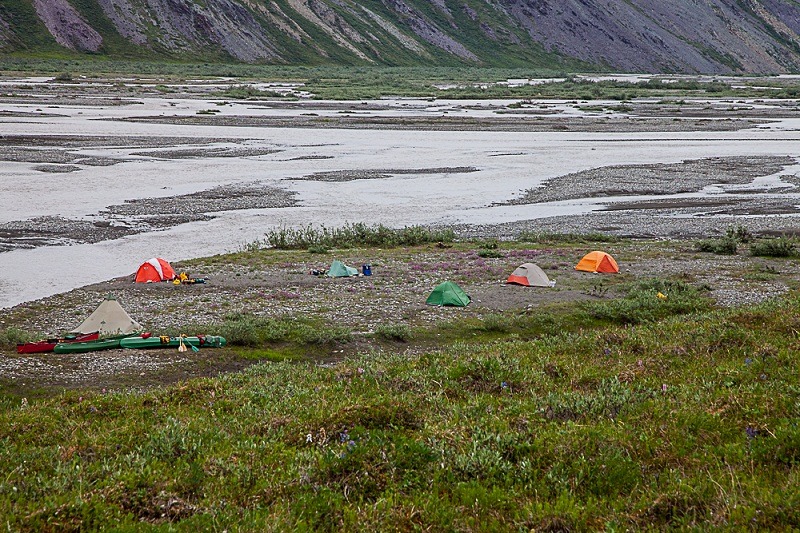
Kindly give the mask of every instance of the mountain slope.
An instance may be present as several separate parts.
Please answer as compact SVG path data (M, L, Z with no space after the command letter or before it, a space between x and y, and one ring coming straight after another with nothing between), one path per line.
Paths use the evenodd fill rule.
M129 58L191 59L286 64L543 66L568 68L583 65L622 71L709 73L779 73L800 71L800 2L794 0L542 0L41 0L0 0L0 49L5 53L28 54L77 53Z

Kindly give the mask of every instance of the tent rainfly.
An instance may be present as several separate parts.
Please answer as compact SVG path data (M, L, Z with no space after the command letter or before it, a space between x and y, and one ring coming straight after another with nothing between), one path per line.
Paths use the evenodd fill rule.
M619 268L616 262L612 256L605 252L599 251L592 251L584 256L575 268L577 270L598 273L619 273Z
M551 287L555 286L555 281L551 281L540 267L532 263L524 263L514 270L505 282L509 284L516 284L525 286L544 287Z
M114 296L109 295L104 300L80 325L70 333L83 334L94 332L99 332L101 336L118 335L128 334L142 329L141 325L129 316L127 312L123 309Z
M172 280L177 276L172 266L165 260L161 258L152 258L142 264L138 269L135 278L135 282L158 282Z
M465 307L470 303L471 299L455 282L446 281L437 286L431 293L427 299L425 304L440 306L450 306Z
M354 276L358 275L358 270L355 268L347 266L339 260L334 260L332 263L330 268L327 273L327 277L345 277Z

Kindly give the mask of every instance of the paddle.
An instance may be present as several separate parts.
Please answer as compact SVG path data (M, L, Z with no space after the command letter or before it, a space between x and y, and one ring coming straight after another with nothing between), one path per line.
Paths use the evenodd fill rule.
M187 351L186 345L187 346L188 345L194 353L196 353L200 351L198 347L192 344L186 343L184 343L184 337L182 334L179 338L179 345L178 350L179 352L183 352Z

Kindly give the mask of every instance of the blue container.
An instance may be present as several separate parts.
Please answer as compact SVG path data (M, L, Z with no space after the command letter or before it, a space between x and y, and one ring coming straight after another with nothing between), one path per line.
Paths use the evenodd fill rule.
M371 276L372 273L371 269L371 265L367 264L363 264L365 265L362 265L362 274L365 276Z

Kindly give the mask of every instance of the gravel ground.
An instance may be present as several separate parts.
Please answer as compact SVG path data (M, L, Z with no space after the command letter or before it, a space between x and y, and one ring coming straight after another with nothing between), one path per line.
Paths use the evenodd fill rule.
M686 118L675 120L647 117L605 116L580 118L554 116L538 113L509 115L501 113L489 118L436 116L381 117L344 114L335 118L309 115L289 117L269 116L264 117L227 115L163 116L129 117L115 120L143 123L218 126L310 128L420 130L450 131L563 132L640 132L663 131L667 132L714 131L736 131L767 123L767 120L739 119L717 120Z
M542 187L526 191L521 197L510 200L508 204L513 205L538 203L586 198L643 195L663 195L696 192L710 185L741 185L750 183L754 178L778 173L785 167L796 163L791 157L728 157L686 161L674 164L633 165L609 166L561 176L550 180Z
M103 282L0 311L0 329L13 325L48 336L74 328L109 294L114 294L131 316L156 335L168 327L190 335L206 332L202 325L211 326L233 312L272 317L313 317L329 324L347 325L355 332L357 341L342 347L320 347L316 355L321 361L343 356L345 352L376 349L367 336L379 325L403 324L428 328L466 317L481 318L500 311L531 314L546 304L577 302L617 296L614 283L650 277L674 277L711 288L710 294L720 307L752 304L776 297L800 285L800 276L791 260L752 258L744 249L735 257L696 253L691 240L625 241L581 247L518 248L501 250L503 257L485 259L477 254L478 246L430 247L421 251L391 250L347 250L327 255L274 251L233 259L218 257L172 265L192 277L206 277L206 284L176 285L170 283L134 284L132 275ZM76 387L115 388L142 387L240 369L252 362L227 350L203 350L198 354L164 350L153 351L111 350L92 354L20 356L12 352L0 352L0 383L17 390L40 387L57 390ZM425 306L425 299L434 286L446 279L457 281L474 300L467 308L441 308ZM507 286L502 282L514 268L525 261L538 263L557 284L552 290ZM583 254L599 246L616 256L622 273L615 277L576 272L574 266ZM309 271L325 269L335 257L352 266L371 263L373 275L335 279L313 275ZM416 349L413 344L395 349Z
M346 170L314 173L314 174L300 178L293 178L293 180L297 180L329 182L344 182L365 179L383 179L391 177L393 175L414 175L437 174L445 174L468 173L477 171L478 169L474 167L443 167L439 168L411 169L386 169L364 170Z
M125 236L213 218L212 213L242 209L275 208L296 206L295 194L289 191L256 183L251 184L222 186L192 194L127 201L123 204L113 205L95 216L101 220L92 221L67 219L62 217L38 217L33 219L0 224L0 252L21 248L82 243L93 243Z

